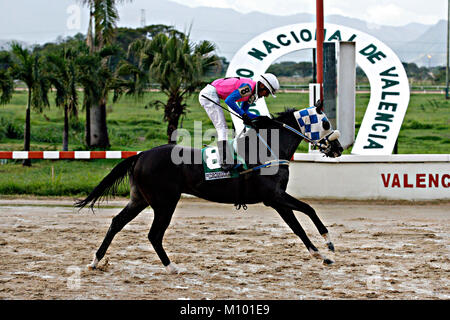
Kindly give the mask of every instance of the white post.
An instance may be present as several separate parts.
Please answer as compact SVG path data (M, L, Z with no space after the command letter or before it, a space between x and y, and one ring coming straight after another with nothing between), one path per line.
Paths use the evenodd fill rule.
M337 128L341 134L339 140L343 148L346 149L354 143L355 139L355 95L356 73L355 50L355 42L340 41L338 48L338 79L337 88L338 92L337 103L337 111L336 118Z

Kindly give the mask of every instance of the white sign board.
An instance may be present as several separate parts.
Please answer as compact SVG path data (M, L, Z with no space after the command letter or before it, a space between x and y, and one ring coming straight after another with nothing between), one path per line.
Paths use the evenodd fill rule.
M289 169L291 178L286 191L296 198L333 199L348 199L373 200L377 199L390 200L450 200L450 155L441 154L437 155L385 155L381 156L353 155L344 155L338 158L325 158L321 155L302 154L297 153L290 164ZM301 180L308 181L308 187L296 182ZM323 181L332 181L332 183L323 183Z
M408 106L410 94L407 76L402 64L396 54L386 45L374 37L360 31L347 27L331 24L325 24L325 41L354 41L356 45L356 62L363 70L369 79L371 90L370 99L354 145L352 150L353 154L386 155L392 153L402 122ZM274 61L289 53L304 49L311 49L316 47L314 23L304 23L280 27L266 32L252 39L237 52L231 61L226 74L227 77L239 76L253 78L265 72ZM262 115L270 115L264 99L259 99L254 108ZM243 129L242 121L232 115L233 122L237 133Z

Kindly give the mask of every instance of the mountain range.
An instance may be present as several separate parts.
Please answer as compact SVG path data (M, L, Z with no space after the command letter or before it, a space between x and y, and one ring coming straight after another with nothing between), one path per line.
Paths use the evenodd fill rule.
M119 26L138 27L145 21L145 25L156 24L162 24L171 25L184 32L189 32L193 41L208 40L216 44L218 54L230 60L238 49L255 36L268 30L285 25L306 22L315 22L315 15L305 13L283 16L266 14L258 12L242 13L229 9L205 7L197 7L193 8L177 3L166 0L135 0L130 3L126 3L119 8L120 18ZM442 20L433 25L414 23L396 27L370 24L363 20L337 15L327 15L325 10L325 23L332 23L356 29L376 37L392 48L403 62L413 62L421 66L429 66L446 65L446 53L447 21ZM39 43L50 41L49 37L53 36L55 41L57 35L67 36L79 32L86 33L88 14L86 9L80 10L82 16L79 30L67 30L68 6L73 5L73 1L67 0L51 1L51 6L47 6L34 14L40 17L40 21L33 21L33 14L26 18L34 33L24 31L19 40L29 43ZM19 27L23 29L23 24L20 16L8 21L0 22L0 26L2 30L14 30ZM9 36L3 31L0 36L0 48L14 38L14 32ZM300 60L309 60L312 53L301 52L294 58ZM52 30L50 34L39 33L33 30ZM46 15L59 18L47 19L41 15ZM27 39L24 34L30 36Z

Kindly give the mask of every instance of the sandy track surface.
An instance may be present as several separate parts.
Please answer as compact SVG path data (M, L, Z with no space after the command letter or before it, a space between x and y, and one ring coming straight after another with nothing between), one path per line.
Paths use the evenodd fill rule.
M147 239L147 234L153 218L152 209L146 209L117 235L100 265L104 270L89 271L85 268L103 239L112 218L126 202L121 200L107 203L118 207L103 207L94 214L87 210L77 212L70 207L73 201L47 200L0 199L0 299L7 299L444 299L450 299L450 206L449 202L428 204L396 204L369 202L321 202L309 201L328 228L337 251L331 254L309 218L301 213L295 214L318 249L337 262L331 266L323 266L320 261L311 257L302 243L282 220L275 211L262 205L252 205L245 211L236 211L232 205L223 205L192 199L184 199L180 201L164 240L165 248L173 262L186 269L185 273L176 276L167 274Z

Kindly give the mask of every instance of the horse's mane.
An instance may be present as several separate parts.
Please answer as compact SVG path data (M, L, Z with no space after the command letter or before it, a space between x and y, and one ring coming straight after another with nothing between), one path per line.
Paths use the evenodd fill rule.
M280 121L284 123L290 115L291 117L293 112L299 111L297 109L293 108L285 107L285 111L279 112L274 115L272 115L272 118L267 121L265 121L257 127L260 129L276 128L280 128L279 122L277 125L276 121L272 121L275 120Z
M273 119L279 120L283 118L288 115L292 114L293 112L298 111L294 108L292 108L286 107L284 111L277 113L276 112L276 117Z

